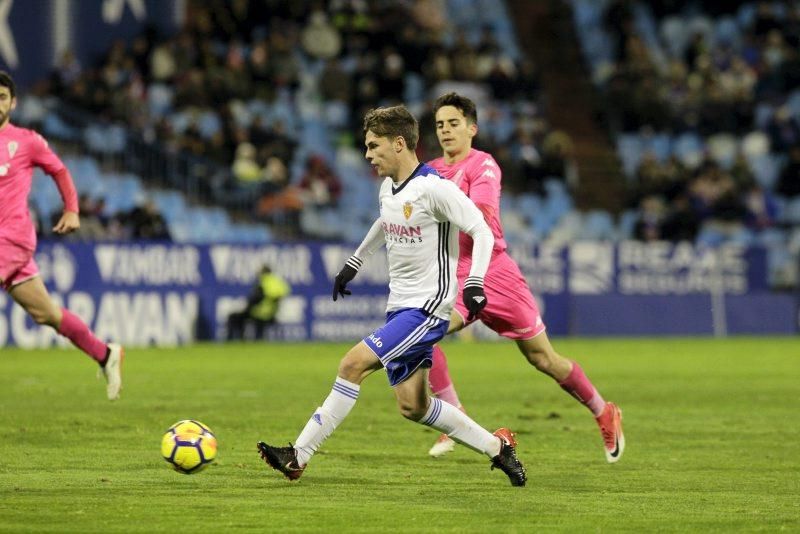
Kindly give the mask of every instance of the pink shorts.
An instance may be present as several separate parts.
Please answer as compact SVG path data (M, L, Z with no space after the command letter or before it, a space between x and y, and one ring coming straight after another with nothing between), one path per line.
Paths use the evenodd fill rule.
M5 291L8 291L15 286L32 278L39 274L38 269L33 257L33 252L17 245L4 241L0 241L0 283Z
M535 300L524 277L513 259L503 252L493 258L484 280L484 288L488 303L477 318L498 334L513 340L521 340L533 338L545 330L545 326ZM469 313L463 303L463 282L468 274L468 265L463 270L459 264L459 289L455 309L461 316L466 325L472 323L465 321Z

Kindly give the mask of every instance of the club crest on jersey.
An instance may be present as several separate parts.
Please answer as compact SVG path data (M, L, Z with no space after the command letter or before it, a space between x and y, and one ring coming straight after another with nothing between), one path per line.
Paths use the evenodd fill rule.
M18 148L18 143L15 141L10 141L7 146L8 154L9 152L9 157L13 157L15 154Z
M410 217L412 213L413 209L412 203L408 201L403 204L403 211L404 217L405 217L407 221Z

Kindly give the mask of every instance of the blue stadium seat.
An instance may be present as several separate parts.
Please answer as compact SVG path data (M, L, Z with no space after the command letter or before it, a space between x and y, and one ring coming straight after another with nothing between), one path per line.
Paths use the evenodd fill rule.
M660 35L662 40L666 45L671 56L674 57L682 57L689 40L690 36L686 22L682 17L675 15L664 17L660 24Z
M785 246L788 240L789 236L787 231L780 228L767 228L758 233L756 237L756 242L760 245L767 247L780 247Z
M635 176L635 172L641 158L643 149L643 144L638 134L620 134L617 138L617 150L621 160L624 172L628 178Z
M164 117L172 111L172 106L174 95L174 90L168 85L161 83L154 83L149 86L147 93L147 103L150 114L155 117Z
M617 227L616 234L618 240L626 240L634 238L634 229L639 217L637 210L626 210L620 215Z
M692 167L701 161L704 148L704 144L701 138L696 134L692 132L687 132L678 136L673 143L673 153L686 165Z
M170 224L175 220L183 218L186 212L186 202L182 193L172 190L165 191L156 191L151 193L151 197L156 206L165 218Z
M748 160L749 166L757 182L768 190L772 190L776 184L780 171L780 160L779 156L771 154L763 154L754 157Z
M530 194L522 194L517 200L516 207L512 208L523 217L527 221L533 221L535 216L544 210L544 201L538 195Z
M793 117L800 122L800 88L791 93L787 100L787 104Z
M586 213L583 218L581 230L579 236L581 239L594 240L613 240L615 237L615 226L612 217L608 212L600 210L593 210Z
M658 133L651 136L643 137L642 140L643 149L646 151L650 151L654 153L656 157L659 161L665 161L669 156L671 152L671 139L668 134Z
M796 225L800 225L800 197L798 197L788 201L784 210L783 217L783 221L792 224Z
M741 41L741 31L736 18L730 15L726 15L717 20L714 30L714 35L713 39L716 45L728 44L734 47L737 47Z
M46 218L56 212L60 212L63 208L63 202L56 186L52 179L37 168L34 172L31 191L31 201L41 217Z

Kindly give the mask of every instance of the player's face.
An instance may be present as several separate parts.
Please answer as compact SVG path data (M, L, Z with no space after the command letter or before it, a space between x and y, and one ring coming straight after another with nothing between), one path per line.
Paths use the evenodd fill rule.
M365 141L366 148L365 157L374 168L378 176L385 177L397 178L398 162L399 153L396 146L398 141L393 141L387 137L380 137L376 135L371 130L366 132Z
M444 152L449 155L454 155L465 153L471 147L472 139L477 134L477 125L469 123L461 111L453 106L443 106L437 110L435 117L437 138Z
M13 110L16 106L16 98L12 98L8 87L0 86L0 126L4 125L8 122L11 110Z

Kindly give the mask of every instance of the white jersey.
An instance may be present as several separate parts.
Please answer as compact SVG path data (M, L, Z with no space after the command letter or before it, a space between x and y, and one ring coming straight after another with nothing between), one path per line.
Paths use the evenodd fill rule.
M432 167L420 163L410 178L396 188L391 178L384 179L379 193L380 209L380 224L383 230L387 250L390 284L387 312L403 308L421 308L426 312L444 319L449 319L458 288L456 270L459 252L458 235L460 229L467 232L484 223L483 215L468 197L453 183L440 177Z

